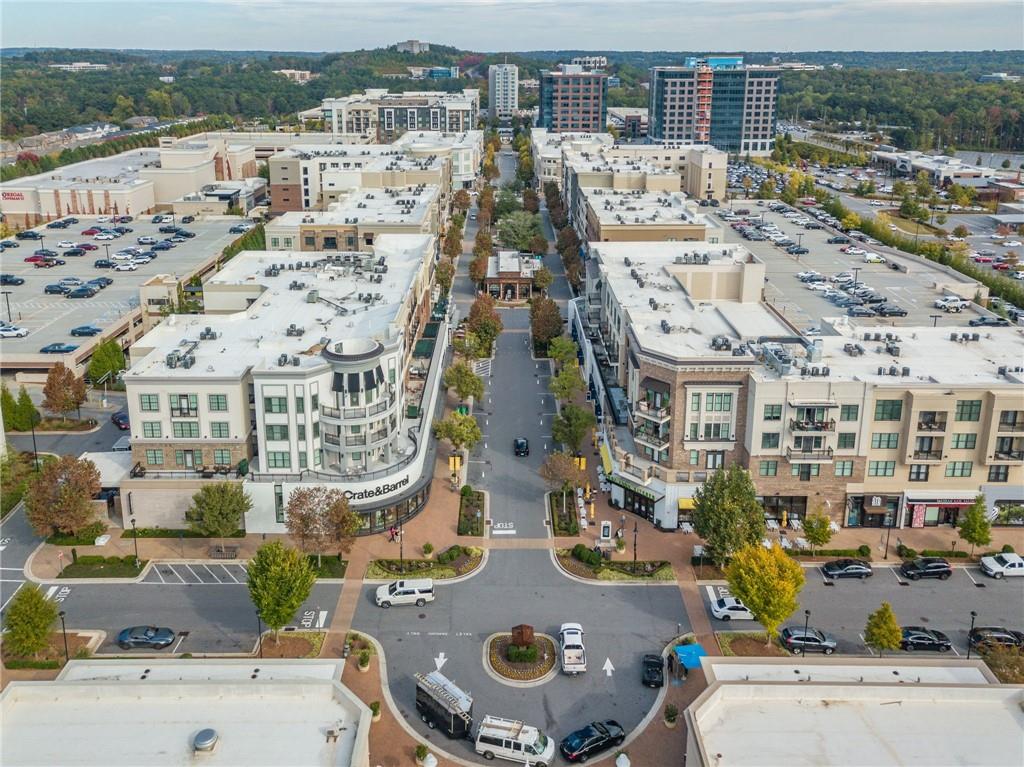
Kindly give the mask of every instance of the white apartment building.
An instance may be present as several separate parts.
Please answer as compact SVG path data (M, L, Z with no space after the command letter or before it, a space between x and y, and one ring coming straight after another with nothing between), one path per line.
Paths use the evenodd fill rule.
M490 115L492 119L502 119L514 117L518 109L518 67L513 64L498 64L488 66L488 84L489 106Z
M595 55L589 55L585 56L572 57L571 64L576 65L588 70L598 69L606 67L608 63L607 57Z
M181 526L190 497L205 481L242 481L255 506L244 522L248 532L284 532L284 509L291 491L305 485L326 483L342 488L364 518L364 532L377 531L417 512L425 502L433 463L429 426L438 390L440 362L447 336L445 311L431 319L430 287L435 249L434 236L385 234L360 251L330 254L289 251L239 253L204 285L205 315L171 315L132 346L132 363L125 376L134 468L120 488L141 526Z
M543 128L533 127L530 134L535 173L538 178L539 185L542 189L547 182L555 183L561 188L563 181L563 149L574 151L595 151L603 147L611 147L614 143L614 137L607 133L575 132L550 132Z
M465 89L457 93L438 91L412 91L391 93L386 89L368 89L362 94L353 94L342 97L325 98L322 102L323 117L334 137L344 134L365 134L382 143L393 141L406 131L415 130L450 132L461 132L476 129L479 116L480 98L479 89Z

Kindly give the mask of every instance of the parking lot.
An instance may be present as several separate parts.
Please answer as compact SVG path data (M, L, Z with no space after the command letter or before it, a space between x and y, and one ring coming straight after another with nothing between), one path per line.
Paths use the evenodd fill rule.
M1000 626L1024 631L1024 577L995 580L982 574L978 567L954 568L953 575L947 581L931 580L910 581L899 574L900 561L891 555L889 562L872 562L874 575L866 580L842 579L828 583L817 566L805 565L806 583L799 596L800 606L786 625L802 627L805 609L810 610L809 625L836 637L839 653L868 653L862 637L867 618L884 601L890 602L901 626L920 626L941 631L948 635L957 654L966 654L972 610L977 612L976 626ZM751 621L723 621L715 619L708 611L714 630L759 630L761 626ZM702 593L707 609L711 600L730 595L724 582L704 585Z
M803 255L791 255L768 241L747 241L726 222L722 222L726 241L742 244L766 263L766 299L800 328L819 326L821 318L845 316L846 311L835 306L818 292L810 290L796 278L797 272L815 270L827 276L856 269L856 278L885 296L887 302L907 309L907 317L858 318L857 323L890 326L931 326L935 320L940 325L965 326L971 318L978 316L976 310L968 309L958 314L947 314L934 308L932 302L942 294L933 287L936 280L951 281L949 276L926 261L910 255L894 255L892 250L881 246L860 246L906 268L896 271L886 264L864 263L864 257L842 253L838 244L828 244L825 240L837 233L827 228L808 230L757 204L756 200L736 200L732 204L733 209L749 209L754 221L762 214L766 223L773 223L788 236L811 252Z
M163 239L171 235L158 232L160 225L151 223L152 216L137 218L124 225L134 230L118 239L104 242L80 233L96 223L96 217L78 217L80 222L65 229L36 228L44 240L20 240L18 248L6 249L0 254L0 272L25 279L24 284L4 286L12 323L30 331L25 338L4 338L4 356L38 354L40 348L55 343L84 344L92 339L71 337L71 328L84 325L108 326L137 307L139 302L139 285L155 275L167 272L180 276L188 275L238 237L227 230L238 222L237 218L198 219L183 227L197 235L169 250L163 251L150 263L138 266L137 271L116 271L94 267L94 262L122 248L137 246L137 237L148 236ZM85 282L97 277L108 277L114 282L91 298L70 299L58 294L45 294L46 286L74 276ZM40 248L57 252L67 263L49 268L38 268L24 260ZM77 257L64 257L57 243L65 240L77 243L92 243L98 248ZM7 302L0 304L0 315L7 321Z

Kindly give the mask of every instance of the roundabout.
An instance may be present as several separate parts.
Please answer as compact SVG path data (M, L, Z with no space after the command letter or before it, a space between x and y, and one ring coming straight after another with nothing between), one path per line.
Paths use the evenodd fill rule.
M512 661L509 651L516 649L511 631L491 635L483 644L483 664L491 677L504 684L515 687L533 687L541 685L553 679L557 673L557 649L554 638L543 634L536 634L533 641L536 651L534 660Z

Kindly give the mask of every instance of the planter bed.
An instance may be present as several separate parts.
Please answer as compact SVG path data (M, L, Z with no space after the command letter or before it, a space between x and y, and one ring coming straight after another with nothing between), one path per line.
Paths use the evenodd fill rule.
M534 644L538 649L537 660L532 662L512 662L507 659L507 649L513 637L510 633L503 633L492 638L488 644L487 653L488 662L492 670L500 676L513 681L534 681L543 677L553 669L557 659L557 653L553 641L545 636L538 634L534 636Z

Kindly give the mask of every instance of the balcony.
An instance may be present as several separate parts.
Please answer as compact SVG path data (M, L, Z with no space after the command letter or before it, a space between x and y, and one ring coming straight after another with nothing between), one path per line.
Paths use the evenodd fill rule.
M808 420L790 419L790 430L794 432L835 432L835 420Z
M654 431L648 429L638 428L633 430L633 437L636 442L649 446L656 450L660 451L665 449L669 446L670 438L668 434L661 435Z
M915 450L913 453L913 460L918 461L938 461L942 460L942 449L936 450Z
M1018 421L1007 421L999 420L997 430L1000 433L1024 433L1024 420Z
M1024 460L1024 449L1017 449L1001 450L997 448L992 462L1016 462Z
M807 450L805 449L798 449L791 447L787 447L786 452L787 458L790 463L810 463L831 462L833 459L833 448L823 448Z
M945 419L922 419L918 421L917 426L918 431L935 432L945 432L947 423Z
M671 416L671 410L669 406L657 407L653 406L645 400L642 400L637 403L634 411L634 415L639 415L650 420L661 422L668 420Z

